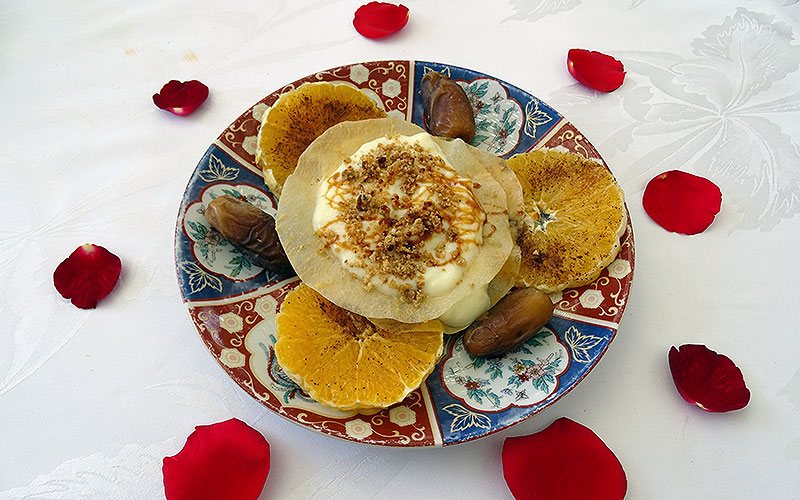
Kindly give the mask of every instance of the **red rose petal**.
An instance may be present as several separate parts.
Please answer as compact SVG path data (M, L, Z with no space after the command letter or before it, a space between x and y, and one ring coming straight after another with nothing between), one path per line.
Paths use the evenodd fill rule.
M55 287L64 298L70 299L75 306L84 309L95 308L99 300L107 296L114 288L121 272L121 262L119 258L103 247L92 244L84 244L76 249L68 258L61 262L54 272L53 277Z
M379 38L396 32L403 28L407 23L409 18L409 9L402 5L397 5L381 2L372 2L363 5L356 10L353 21L353 25L360 34L368 38Z
M541 432L526 436L506 438L502 451L502 463L505 480L515 499L552 500L572 500L581 499L604 500L622 500L627 492L627 479L621 464L615 455L595 433L586 427L567 418L560 418Z
M167 500L256 500L262 492L270 467L270 455L268 442L259 432L238 419L231 419L226 421L205 426L198 426L188 438L182 450L174 456L163 458L163 469L165 493Z
M209 90L207 86L196 80L181 82L176 80L172 80L163 86L160 92L152 96L155 104L159 108L180 116L188 115L196 110L207 98L209 94Z
M702 232L710 226L721 207L722 199L722 194L718 186L709 180L683 171L673 170L661 174L653 178L648 184L644 192L642 201L644 209L653 220L668 231L690 235Z
M675 386L684 400L709 412L725 412L744 408L750 400L750 391L746 388L742 373L738 367L726 356L715 352L702 345L696 345L686 344L677 349L672 347L669 353L669 364Z
M570 74L580 83L596 90L604 92L610 92L617 89L622 85L626 73L623 64L618 60L608 55L599 52L582 49L571 49L568 51L567 66Z

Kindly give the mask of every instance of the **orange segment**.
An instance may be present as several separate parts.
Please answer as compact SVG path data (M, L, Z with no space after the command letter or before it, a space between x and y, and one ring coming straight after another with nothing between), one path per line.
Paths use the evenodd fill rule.
M403 399L421 384L431 372L441 356L443 348L443 328L438 321L414 325L383 321L377 326L366 318L352 313L333 304L305 284L300 284L286 298L277 317L276 356L285 373L318 402L337 409L346 410L387 407Z
M525 210L524 224L517 238L522 254L519 282L525 286L533 286L545 292L553 292L590 283L613 261L619 251L620 239L627 227L627 214L624 203L624 193L610 172L601 164L584 158L578 154L547 150L537 150L511 157L507 163L516 174L522 187Z
M316 82L305 84L281 96L263 118L259 133L256 154L256 162L262 169L266 184L275 195L279 196L286 177L293 172L300 156L310 143L330 127L341 122L385 117L386 113L368 96L361 91L347 85Z

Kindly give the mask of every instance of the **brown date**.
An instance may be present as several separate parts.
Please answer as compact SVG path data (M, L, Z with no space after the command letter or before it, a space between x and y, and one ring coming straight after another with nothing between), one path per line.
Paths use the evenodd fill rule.
M463 339L466 350L471 354L476 356L497 355L510 351L524 342L542 328L551 319L554 309L554 305L546 294L534 288L522 288L509 293L487 312L484 316L475 321L466 331Z
M422 99L426 124L433 135L451 138L460 138L469 144L473 139L476 131L474 113L471 105L462 87L445 75L435 71L431 71L423 75L420 86L420 92Z
M291 266L278 238L273 217L252 204L229 195L223 195L216 198L209 203L205 211L205 216L209 223L232 244L244 252L257 265L279 272L285 272L291 270Z

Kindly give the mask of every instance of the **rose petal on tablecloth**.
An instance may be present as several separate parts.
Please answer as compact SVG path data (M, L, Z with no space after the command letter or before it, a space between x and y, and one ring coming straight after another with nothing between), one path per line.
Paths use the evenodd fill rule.
M117 283L121 270L121 262L119 258L102 246L87 243L79 247L71 253L69 257L60 263L55 270L53 276L54 285L60 294L65 298L70 299L75 306L84 309L91 309L97 306L98 301L109 295Z
M583 49L569 49L567 60L568 71L580 83L598 91L610 92L620 87L623 83L626 73L621 62L611 56L595 51L590 51Z
M502 448L502 463L505 480L515 499L570 500L582 499L603 500L622 500L627 492L627 479L621 464L615 455L592 430L563 416L540 432L531 435L507 438Z
M718 186L708 179L678 170L671 170L658 175L648 183L643 194L642 203L645 210L652 219L666 230L673 232L690 235L701 233L709 227L720 210L722 201L722 194Z
M725 355L719 354L703 345L687 344L678 348L672 347L669 352L669 366L676 388L684 400L709 412L727 412L743 408L749 403L750 393L745 384L741 370Z
M358 8L355 13L353 21L353 25L360 34L368 38L380 38L396 32L400 30L407 24L409 17L409 9L402 4L398 5L382 2L370 2Z
M226 421L204 426L197 426L180 452L163 460L164 489L167 500L256 500L262 491L270 469L270 450L268 442L259 432L240 420L234 418Z
M181 82L176 80L172 80L163 86L159 93L153 95L153 100L155 104L159 108L180 116L185 116L195 111L207 98L209 94L209 90L206 85L196 80Z

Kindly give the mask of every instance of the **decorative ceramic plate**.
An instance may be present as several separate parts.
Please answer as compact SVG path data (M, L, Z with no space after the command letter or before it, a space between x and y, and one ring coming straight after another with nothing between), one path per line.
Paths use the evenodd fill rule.
M444 72L463 86L476 112L477 133L472 145L503 157L541 147L560 147L602 162L599 153L577 129L552 108L529 93L496 78L467 69L430 62L399 60L360 63L321 71L287 85L263 98L240 116L214 141L198 164L184 194L176 227L175 258L181 292L192 321L204 343L230 377L267 408L301 425L335 437L377 445L400 446L436 446L460 443L479 438L514 424L543 410L576 386L600 360L615 335L628 298L634 266L634 246L631 226L623 236L619 255L594 283L550 296L557 308L550 322L522 346L498 358L471 357L464 349L460 334L446 339L444 356L424 385L395 406L372 414L332 410L312 400L282 372L274 353L276 311L289 291L299 283L294 275L277 275L258 267L210 227L203 214L206 203L225 193L248 201L275 215L277 202L265 185L254 158L260 119L281 94L309 81L329 81L362 89L392 116L404 118L423 126L423 106L415 90L423 74L432 70Z

